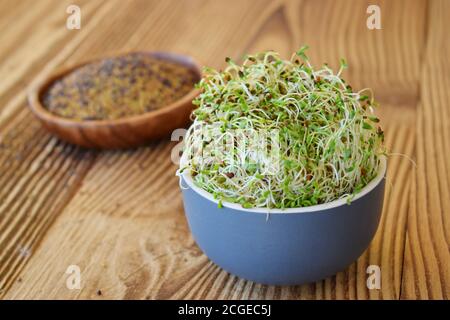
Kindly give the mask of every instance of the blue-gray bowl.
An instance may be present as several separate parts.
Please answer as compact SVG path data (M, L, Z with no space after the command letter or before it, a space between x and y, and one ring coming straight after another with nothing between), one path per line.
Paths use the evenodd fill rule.
M223 202L223 208L218 208L218 201L209 193L195 186L186 169L182 176L182 190L186 217L194 239L203 252L216 264L228 272L248 280L264 284L291 285L312 282L325 278L343 270L353 262L365 251L377 230L382 210L384 194L384 178L386 170L386 159L382 157L378 174L370 183L357 194L349 205L344 198L324 204L307 207L281 210L253 209L246 209L237 204Z

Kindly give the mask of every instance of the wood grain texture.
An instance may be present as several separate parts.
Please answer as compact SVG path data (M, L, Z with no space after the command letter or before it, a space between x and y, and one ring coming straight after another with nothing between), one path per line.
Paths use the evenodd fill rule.
M450 293L450 187L450 116L450 47L447 31L450 26L450 3L446 1L433 1L430 5L428 16L428 28L427 45L422 66L420 84L420 103L418 108L416 134L417 146L417 168L414 175L412 192L410 196L411 208L408 219L408 228L405 258L402 298L409 299L417 298L426 299L450 299Z
M61 12L65 12L65 9L70 1L41 1L42 7L34 10L31 1L23 1L27 6L22 7L22 12L12 14L11 20L8 25L19 24L19 28L8 28L11 32L4 33L3 40L6 45L7 50L3 51L3 58L0 67L1 74L9 75L0 78L0 127L14 116L15 112L24 106L26 97L25 93L30 83L37 82L48 76L50 72L72 53L83 40L86 33L70 32L60 26L65 26L65 16L61 16ZM97 21L101 19L106 12L98 10L99 4L92 2L87 3L81 2L84 7L87 16L96 13L91 24L86 24L86 29L94 28ZM29 12L33 12L35 16L29 17ZM8 43L13 43L8 51ZM5 15L5 20L8 21L9 15ZM22 33L16 32L23 29Z
M13 8L0 1L0 6L7 14L0 19L0 27L14 22L18 25L0 36L7 50L1 52L0 69L14 73L10 79L0 79L0 298L29 298L200 299L350 299L449 298L449 215L450 164L447 158L449 151L449 48L446 39L450 11L446 1L312 1L133 1L92 1L80 3L85 23L76 33L64 29L65 3L39 2L33 14L23 3ZM168 50L192 55L203 64L222 68L226 55L238 60L244 53L273 49L287 57L301 45L309 44L313 64L327 62L336 68L340 57L345 57L351 66L345 76L354 88L372 87L382 107L378 111L385 129L387 146L392 153L388 167L386 198L379 229L370 247L356 262L340 273L317 283L290 287L264 286L233 277L209 262L194 243L185 221L174 164L169 160L174 143L164 140L139 149L96 153L75 148L58 141L44 131L25 108L25 91L27 82L44 77L57 67L65 66L99 55L131 50ZM366 25L366 9L369 4L378 4L382 12L382 30L367 30ZM82 269L82 290L69 290L66 286L66 268L74 263ZM382 274L381 290L368 290L366 268L374 264L380 266ZM400 153L417 160L415 166ZM13 67L25 59L26 63L19 68ZM44 11L49 20L39 20ZM30 50L39 42L39 50ZM34 27L43 31L29 32Z

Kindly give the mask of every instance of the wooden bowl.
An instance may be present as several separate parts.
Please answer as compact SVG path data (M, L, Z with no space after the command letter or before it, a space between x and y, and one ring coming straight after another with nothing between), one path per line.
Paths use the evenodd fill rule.
M49 86L56 80L63 77L74 70L84 65L98 61L101 58L83 62L65 69L52 75L31 89L28 96L30 109L48 131L54 134L63 140L83 147L105 149L128 148L137 147L149 141L168 136L174 129L186 126L193 108L192 101L200 92L194 87L190 92L180 99L162 108L142 114L114 120L77 120L61 117L50 112L43 105L41 98ZM199 66L191 57L165 52L147 52L152 56L180 63L194 71L200 81L201 75L201 70Z

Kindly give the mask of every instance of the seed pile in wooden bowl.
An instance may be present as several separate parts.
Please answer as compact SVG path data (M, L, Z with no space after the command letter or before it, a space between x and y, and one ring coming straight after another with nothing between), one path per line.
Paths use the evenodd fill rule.
M79 67L70 73L52 83L44 94L43 101L45 108L54 114L62 117L77 120L111 120L139 115L144 113L162 108L179 99L192 90L197 79L196 75L192 70L181 64L169 60L161 59L145 53L133 53L121 56L105 59Z

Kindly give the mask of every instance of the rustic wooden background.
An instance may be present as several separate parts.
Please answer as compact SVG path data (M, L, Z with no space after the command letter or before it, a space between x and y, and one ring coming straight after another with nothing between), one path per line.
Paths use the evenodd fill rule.
M202 0L166 1L73 1L81 7L82 19L81 30L67 30L65 26L68 1L1 0L0 5L0 216L0 297L7 299L21 298L116 299L234 298L303 299L448 299L450 295L450 159L450 45L448 33L450 29L450 1L394 0L297 1L241 0L213 1ZM315 64L327 62L336 67L340 57L346 57L350 67L346 76L355 88L372 87L381 105L379 110L391 152L406 154L416 161L417 167L404 157L392 155L389 162L387 194L380 227L369 249L346 270L333 277L313 284L291 287L264 286L238 279L215 267L200 251L191 238L184 216L174 165L170 161L171 142L167 139L136 150L104 152L83 150L60 141L45 132L26 107L26 92L30 84L48 75L56 68L105 53L138 49L167 50L190 54L206 65L222 67L225 55L238 59L245 53L274 48L288 58L301 44L310 44L309 54ZM66 286L66 268L73 264L81 266L82 290L69 290ZM382 30L367 30L368 4L379 4L382 16ZM372 264L381 266L382 281L380 290L368 290L366 268Z

